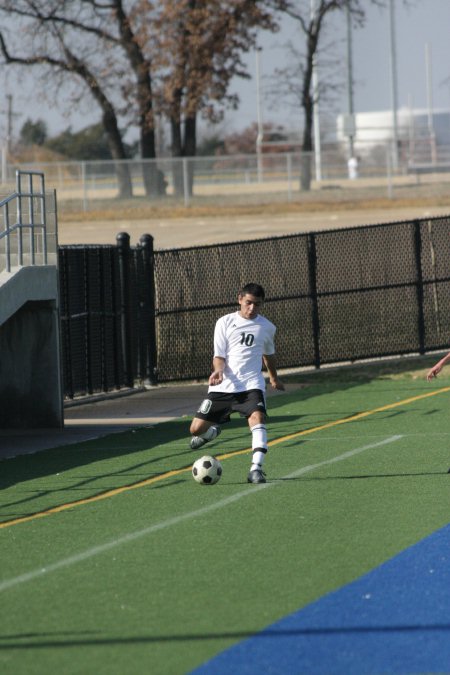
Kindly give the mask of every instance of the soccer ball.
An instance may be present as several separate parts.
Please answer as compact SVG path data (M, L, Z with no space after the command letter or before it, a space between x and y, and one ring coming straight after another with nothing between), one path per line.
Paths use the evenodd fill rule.
M216 483L220 480L222 473L222 467L220 462L212 456L203 456L195 461L192 467L192 473L194 480L203 485L211 485Z

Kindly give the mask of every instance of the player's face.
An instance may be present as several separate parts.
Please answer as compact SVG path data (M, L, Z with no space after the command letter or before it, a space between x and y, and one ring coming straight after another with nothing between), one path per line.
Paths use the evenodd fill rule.
M244 296L239 295L238 300L240 307L240 315L244 318L248 319L252 319L256 317L260 312L263 304L262 298L249 294L242 295Z

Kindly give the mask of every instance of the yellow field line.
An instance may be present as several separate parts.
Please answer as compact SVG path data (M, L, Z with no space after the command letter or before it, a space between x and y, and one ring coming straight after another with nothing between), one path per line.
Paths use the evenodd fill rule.
M115 496L127 491L150 485L168 479L186 472L191 471L191 465L178 469L165 472L156 476L111 490L89 497L60 505L28 516L24 516L0 523L0 529L2 529L65 511L76 506L88 504ZM271 446L293 439L340 425L359 420L372 415L412 403L416 401L450 391L450 386L441 389L412 397L370 410L358 413L348 417L328 422L318 426L283 436L267 443ZM219 461L250 452L251 448L245 449L217 455Z

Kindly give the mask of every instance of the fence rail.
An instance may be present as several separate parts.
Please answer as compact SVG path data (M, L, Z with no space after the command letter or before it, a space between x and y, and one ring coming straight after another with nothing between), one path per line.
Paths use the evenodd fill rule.
M220 315L236 308L237 291L246 281L259 281L266 289L265 313L277 326L277 361L280 368L311 366L444 349L450 344L449 216L199 247L154 251L150 234L143 237L137 247L130 247L128 234L119 236L117 246L60 247L60 262L65 394L68 398L137 384L202 379L209 375L214 324Z

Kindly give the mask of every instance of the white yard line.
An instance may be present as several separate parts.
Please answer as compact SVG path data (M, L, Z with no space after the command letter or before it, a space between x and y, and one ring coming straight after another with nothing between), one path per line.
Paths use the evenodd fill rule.
M333 458L311 465L304 467L295 471L284 478L294 478L326 465L332 464L341 461L365 451L366 450L382 446L396 441L402 438L402 435L394 435L382 441L357 448L346 452Z
M81 562L119 546L178 524L190 519L202 516L211 512L227 506L241 499L255 494L262 489L266 489L281 484L277 480L256 486L249 486L245 490L196 510L167 519L143 529L126 535L101 545L96 546L48 565L0 582L0 592L8 590L13 587L33 580L56 571ZM329 459L303 467L285 476L281 480L295 478L319 468L342 461L365 451L383 446L401 439L402 435L394 435L381 441L362 446Z

